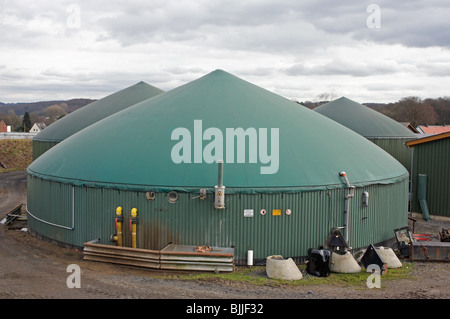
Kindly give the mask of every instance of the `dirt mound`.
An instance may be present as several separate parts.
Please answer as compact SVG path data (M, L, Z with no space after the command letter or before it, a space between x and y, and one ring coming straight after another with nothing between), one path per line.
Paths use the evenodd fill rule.
M0 141L0 173L5 171L20 170L25 170L32 161L32 139L5 139Z

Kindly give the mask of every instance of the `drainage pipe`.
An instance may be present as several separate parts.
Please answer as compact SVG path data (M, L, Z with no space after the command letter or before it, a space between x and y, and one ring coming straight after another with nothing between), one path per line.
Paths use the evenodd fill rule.
M429 211L426 198L427 174L418 174L418 193L417 191L419 203L422 211L423 219L427 221L431 220L430 219Z
M414 195L413 188L413 184L414 160L414 147L412 147L411 149L410 147L411 158L410 175L409 194L409 215L412 216L413 202L413 193Z
M349 223L350 217L349 219L350 207L350 199L354 197L354 194L355 186L351 186L349 182L346 174L345 171L343 171L339 173L340 176L344 178L346 184L350 192L346 195L345 200L345 212L344 210L345 218L345 240L348 245L349 237Z

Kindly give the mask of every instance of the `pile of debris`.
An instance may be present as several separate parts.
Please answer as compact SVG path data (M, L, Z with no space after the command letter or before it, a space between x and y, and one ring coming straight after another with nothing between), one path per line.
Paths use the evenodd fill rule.
M20 204L9 212L10 213L7 213L5 218L0 222L9 228L7 229L12 229L17 230L17 229L26 231L27 223L27 219L26 210L24 209L25 205L26 204Z
M449 229L442 228L442 229L439 233L439 241L432 236L432 234L416 234L412 233L408 225L394 230L395 236L401 257L412 260L433 261L450 261L450 240Z
M393 230L397 244L399 257L392 248L386 247L376 247L372 244L365 249L352 254L350 248L338 229L334 229L325 244L315 249L309 249L308 252L306 268L307 273L315 276L324 277L329 276L331 272L342 273L355 273L360 272L363 266L369 272L374 270L380 274L385 274L389 268L397 268L402 267L402 263L399 258L420 261L450 261L450 233L449 229L443 228L439 233L439 241L431 234L416 234L411 232L408 226Z

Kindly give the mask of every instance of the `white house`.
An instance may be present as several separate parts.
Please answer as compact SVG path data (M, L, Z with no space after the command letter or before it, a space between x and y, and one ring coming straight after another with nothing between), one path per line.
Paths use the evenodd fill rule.
M40 132L46 127L45 123L34 123L34 124L30 130L29 132L32 133L36 133Z

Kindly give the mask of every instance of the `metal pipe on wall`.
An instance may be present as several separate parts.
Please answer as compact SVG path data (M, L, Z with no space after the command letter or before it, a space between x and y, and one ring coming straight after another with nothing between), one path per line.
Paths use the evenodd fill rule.
M346 184L350 191L351 192L347 194L345 198L345 212L344 210L345 218L345 226L344 224L345 230L345 240L348 244L349 238L349 224L350 220L349 216L350 212L350 198L354 198L354 193L355 187L350 185L349 181L345 172L346 171L342 171L338 174L345 179Z

